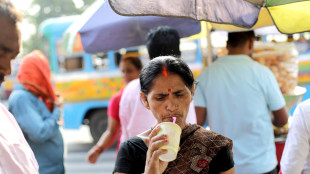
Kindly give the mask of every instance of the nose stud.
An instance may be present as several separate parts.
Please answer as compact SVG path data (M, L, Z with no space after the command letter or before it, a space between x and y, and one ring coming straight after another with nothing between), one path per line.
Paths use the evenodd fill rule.
M179 105L178 106L176 103L175 108L178 109Z

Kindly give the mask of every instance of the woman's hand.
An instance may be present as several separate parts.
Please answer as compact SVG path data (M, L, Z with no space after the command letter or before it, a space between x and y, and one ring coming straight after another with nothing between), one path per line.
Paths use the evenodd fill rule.
M56 93L57 101L55 104L55 107L59 107L62 111L63 107L64 100L63 97L58 93Z
M168 141L167 135L157 135L160 130L160 127L158 126L150 133L149 138L149 146L148 148L146 161L145 168L145 174L160 174L164 172L167 167L168 163L169 162L161 161L159 158L160 155L167 153L167 150L163 149L159 149L161 146L169 144Z
M96 162L100 155L102 151L100 151L99 152L98 147L94 146L88 151L87 158L87 160L88 162L93 164L96 163Z
M58 124L62 126L63 124L64 126L63 113L63 106L64 100L62 96L58 93L56 93L57 101L55 104L55 107L61 108L60 109L61 112L60 117L58 121Z

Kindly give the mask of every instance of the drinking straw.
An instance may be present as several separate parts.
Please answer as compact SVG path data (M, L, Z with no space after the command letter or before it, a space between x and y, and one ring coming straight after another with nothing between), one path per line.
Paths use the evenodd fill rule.
M173 119L173 123L177 122L176 121L176 117L172 117Z

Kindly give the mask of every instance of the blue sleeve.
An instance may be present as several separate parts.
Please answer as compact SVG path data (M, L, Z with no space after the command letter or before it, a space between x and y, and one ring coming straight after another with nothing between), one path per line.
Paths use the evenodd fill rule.
M266 94L265 92L265 97L269 108L271 111L275 111L280 109L285 106L285 101L283 96L276 79L274 75L270 70L266 68L267 69L266 74L267 75L262 78L265 78L265 83L266 83L264 87Z
M38 108L41 106L36 105L35 98L30 96L25 93L17 93L17 95L10 96L9 101L9 109L16 119L24 134L32 141L40 143L45 141L51 138L57 133L59 126L57 123L60 115L60 108L55 108L52 113L48 112L48 116L44 117L40 115L39 110L45 108Z
M198 85L197 83L196 88L194 94L194 105L199 107L203 107L207 108L205 96L203 91L202 82L202 80L200 83L199 79L201 78L198 78Z

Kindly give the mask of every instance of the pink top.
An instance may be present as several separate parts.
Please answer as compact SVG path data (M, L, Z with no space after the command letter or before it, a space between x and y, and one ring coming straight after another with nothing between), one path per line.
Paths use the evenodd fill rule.
M132 137L137 135L149 129L157 123L157 121L150 110L146 109L140 97L140 83L139 78L130 82L125 88L122 95L120 103L119 115L122 127L122 134L120 139L121 143ZM186 120L188 123L195 124L197 123L196 119L196 115L193 102L191 102L188 115Z
M9 111L0 103L0 173L11 174L38 174L38 164L30 147L25 139L23 134L15 119Z
M120 121L119 116L119 106L122 94L124 90L124 87L123 89L118 92L118 93L113 96L112 97L110 100L108 108L108 116L112 117L113 118L118 121Z
M119 108L120 102L124 89L124 88L121 90L115 95L111 98L109 103L108 110L108 116L111 117L117 121L121 123L120 121L119 114ZM116 150L117 152L120 144L120 138L122 134L122 131L120 131L120 134L117 146L117 150Z

